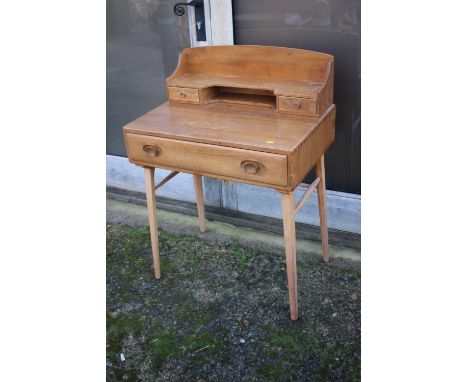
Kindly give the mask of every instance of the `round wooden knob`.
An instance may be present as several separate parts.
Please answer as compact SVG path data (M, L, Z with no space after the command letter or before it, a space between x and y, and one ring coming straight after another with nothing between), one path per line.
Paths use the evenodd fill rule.
M187 95L185 93L181 91L179 94L180 97L183 98Z
M295 99L294 101L294 105L296 109L297 110L301 108L302 104L302 100L300 99Z
M260 171L262 166L260 163L252 161L242 161L240 165L244 172L250 175L256 174Z
M145 155L152 157L157 157L161 155L162 151L159 147L152 145L145 145L143 148Z

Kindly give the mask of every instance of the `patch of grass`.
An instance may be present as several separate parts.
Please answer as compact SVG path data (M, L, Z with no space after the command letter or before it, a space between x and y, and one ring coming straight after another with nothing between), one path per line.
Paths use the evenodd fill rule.
M353 280L359 280L361 277L361 273L358 271L349 268L345 268L337 266L330 266L323 263L319 263L312 261L305 263L298 260L297 265L298 269L316 269L324 272L329 274L332 273L341 275Z
M361 276L361 273L352 269L344 268L335 268L337 272L346 277L353 280L360 280Z
M219 349L220 343L211 333L205 332L204 333L200 332L197 332L192 334L186 338L185 344L188 350L193 353L198 350L202 349L207 346L209 350L214 350Z
M106 331L108 350L108 358L112 358L121 352L123 341L127 336L131 335L138 337L141 333L143 329L143 325L140 320L139 316L133 314L129 315L120 314L113 316L107 312L106 319Z
M281 348L285 353L295 353L299 352L303 350L303 345L297 340L295 335L292 333L284 331L279 331L274 333L273 333L270 339L270 344L277 347Z
M321 380L333 380L333 374L338 372L345 373L349 373L349 381L360 381L361 373L360 361L355 357L355 353L360 354L360 341L353 344L339 344L332 348L326 350L325 354L321 359L318 367L316 371L317 374Z
M215 319L216 315L220 313L221 309L221 304L217 302L213 302L209 304L207 308L200 307L199 305L194 305L193 301L189 295L182 293L176 295L175 302L175 306L174 306L177 317L181 320L185 322L189 322L195 327L201 327L209 323Z
M160 264L161 272L168 272L172 270L172 266L169 260L165 259L160 259Z
M297 268L300 270L315 269L319 268L319 264L316 263L312 261L305 263L301 261L297 261Z
M183 260L185 265L190 267L194 266L198 264L200 260L200 257L195 254L191 253L188 253L183 256Z
M146 345L147 351L151 353L151 357L155 367L159 367L168 357L173 356L180 354L180 348L177 343L175 339L174 335L172 331L165 331L155 330L148 338Z
M148 227L141 227L135 228L133 227L128 230L125 235L121 242L123 249L123 253L127 256L131 255L135 255L135 253L140 253L150 248L150 235Z
M257 256L257 253L245 249L239 246L235 246L231 247L231 253L235 259L236 262L238 266L242 268L246 268L249 264L252 259Z
M265 365L261 367L257 368L257 373L263 376L268 381L279 381L280 379L286 372L287 371L283 363L284 362L278 362L269 365Z
M275 382L282 381L286 381L297 380L291 377L298 365L294 362L290 362L290 360L282 358L274 362L268 363L260 367L256 370L258 374L262 376L265 380Z
M140 227L133 227L129 229L129 239L134 240L139 242L143 242L149 240L150 236L149 226L144 226Z

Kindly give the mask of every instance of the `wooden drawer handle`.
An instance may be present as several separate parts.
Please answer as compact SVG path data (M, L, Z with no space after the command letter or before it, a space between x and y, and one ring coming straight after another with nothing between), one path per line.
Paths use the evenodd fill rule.
M300 99L295 99L294 101L294 105L297 111L298 110L301 108L302 104L302 100Z
M161 155L162 154L162 150L158 147L153 145L145 145L143 148L145 155L152 157L157 157Z
M186 97L186 94L184 92L180 91L179 96L182 98Z
M254 161L250 161L249 160L241 162L240 166L244 171L246 173L250 175L256 174L261 170L262 166L260 163Z

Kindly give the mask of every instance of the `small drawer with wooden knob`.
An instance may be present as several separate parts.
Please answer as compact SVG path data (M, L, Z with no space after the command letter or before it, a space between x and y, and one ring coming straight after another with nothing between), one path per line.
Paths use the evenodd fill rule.
M169 100L178 102L191 103L198 103L200 102L198 89L191 88L173 87L168 87L168 96Z
M205 174L226 179L241 179L254 184L277 185L286 186L288 178L288 163L286 155L221 146L138 134L126 133L125 135L128 157L131 162L144 166L160 167L184 172Z
M310 98L295 97L285 96L278 96L278 111L290 114L295 114L313 116L318 116L317 104L315 100Z

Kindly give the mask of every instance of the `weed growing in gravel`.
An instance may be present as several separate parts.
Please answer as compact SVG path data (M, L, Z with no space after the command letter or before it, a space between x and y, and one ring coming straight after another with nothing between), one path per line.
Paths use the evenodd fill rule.
M231 252L234 257L237 264L240 268L246 268L249 264L252 259L257 255L257 253L250 251L238 246L234 246L231 248Z
M107 341L107 357L111 359L116 359L119 355L121 351L124 338L131 335L131 336L138 337L141 333L143 329L143 324L137 315L126 315L122 314L112 315L107 313L106 331Z
M208 333L201 333L197 332L192 334L188 336L185 342L188 350L192 353L207 348L210 350L215 350L220 347L220 343L212 334Z
M180 349L175 339L174 335L172 331L166 331L162 332L157 328L149 337L147 343L146 348L152 355L153 362L156 363L156 367L160 366L169 356L175 356L180 353Z

